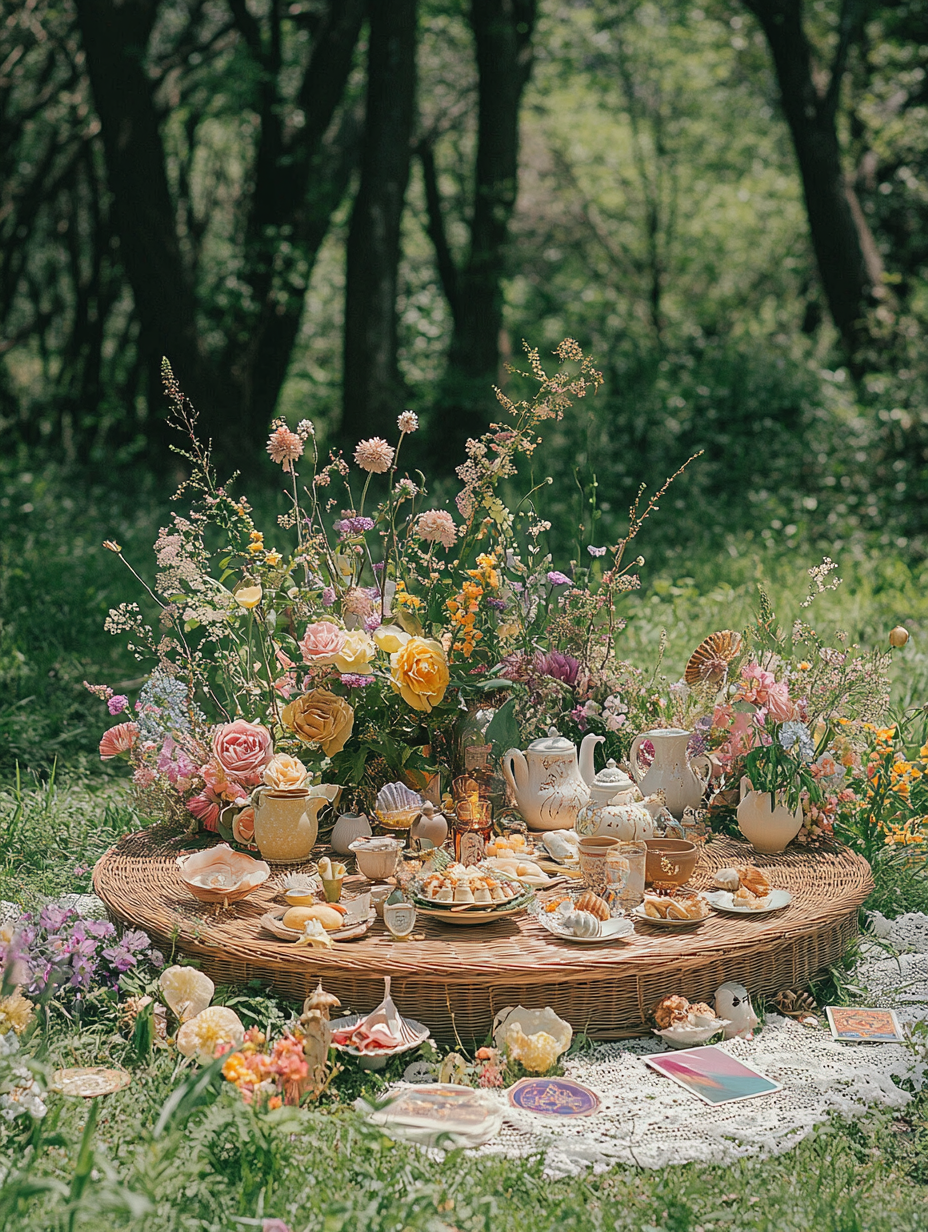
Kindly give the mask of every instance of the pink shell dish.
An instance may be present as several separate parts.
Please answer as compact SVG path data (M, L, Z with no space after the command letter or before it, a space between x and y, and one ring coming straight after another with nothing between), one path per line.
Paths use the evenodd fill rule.
M219 845L178 859L177 863L180 877L187 889L200 901L214 904L231 903L241 900L267 880L270 874L270 867L264 861L256 860L244 853L235 851L226 844Z

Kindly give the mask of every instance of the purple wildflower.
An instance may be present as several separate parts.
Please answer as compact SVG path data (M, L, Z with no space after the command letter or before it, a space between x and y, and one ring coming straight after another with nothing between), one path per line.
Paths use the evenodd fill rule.
M375 574L379 574L383 572L384 566L384 562L375 562L372 567Z
M102 955L121 975L136 965L136 956L123 944L112 947L108 947L102 951Z
M323 607L330 607L334 604L336 596L335 591L332 587L327 586L322 590L321 600Z
M506 601L500 598L495 598L491 597L486 599L486 605L487 607L500 612L505 611L507 607Z
M129 705L129 700L127 696L123 695L114 695L107 701L107 707L110 715L113 716L120 714Z
M340 682L350 688L363 688L374 682L375 677L372 675L363 675L351 673L347 673L340 676Z
M556 570L547 572L547 579L550 584L554 586L567 585L571 585L571 579L561 572Z
M76 913L70 909L49 905L42 908L39 915L39 925L48 932L57 932L63 927L65 923L74 918ZM26 943L31 944L32 937Z
M570 716L582 731L586 731L588 726L588 717L585 708L582 704L577 706L570 712Z
M572 656L555 651L536 654L534 661L535 670L540 674L549 676L571 687L576 683L579 674L580 664L578 660Z
M361 534L374 528L374 522L371 518L364 516L356 516L339 520L334 523L334 528L338 534L344 537Z
M606 547L597 547L592 545L588 545L587 548L588 553L593 557L601 557L605 555L607 550Z

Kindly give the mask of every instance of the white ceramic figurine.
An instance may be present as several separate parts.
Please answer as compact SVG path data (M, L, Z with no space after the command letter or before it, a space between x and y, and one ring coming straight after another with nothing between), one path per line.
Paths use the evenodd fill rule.
M726 982L716 991L715 1006L717 1017L729 1021L724 1031L724 1038L728 1039L740 1036L748 1039L752 1038L754 1029L759 1022L750 1000L750 996L744 986L734 982Z

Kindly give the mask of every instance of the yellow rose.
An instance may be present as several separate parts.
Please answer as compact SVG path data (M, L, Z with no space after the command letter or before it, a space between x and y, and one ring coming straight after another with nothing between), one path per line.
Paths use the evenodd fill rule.
M246 609L253 609L260 603L262 596L262 588L259 584L253 586L240 588L234 592L233 596L237 604Z
M319 743L326 756L332 756L342 750L353 730L354 712L346 700L325 689L315 689L291 701L282 711L282 721L301 741Z
M373 637L378 647L383 651L391 655L401 649L410 639L410 635L398 626L394 625L382 625L373 632Z
M341 673L351 673L361 675L369 675L373 673L369 663L376 653L375 644L365 632L358 630L348 632L341 650L334 658L333 663Z
M286 754L276 754L267 765L264 771L264 784L278 790L287 790L302 787L305 783L307 775L307 770L303 763L296 757Z
M404 701L415 709L429 711L442 701L450 680L446 656L440 644L432 640L412 636L398 651L391 655L391 684L395 691L400 693Z

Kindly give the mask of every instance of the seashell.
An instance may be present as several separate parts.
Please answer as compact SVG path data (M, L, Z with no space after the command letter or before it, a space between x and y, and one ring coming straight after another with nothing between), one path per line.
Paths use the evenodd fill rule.
M734 893L739 889L741 883L739 874L737 870L733 868L726 868L717 871L713 877L713 884L718 888L722 890Z
M560 923L564 930L578 937L598 937L602 930L601 920L587 911L577 910L565 914L560 917Z
M758 897L766 897L769 893L771 888L768 880L762 871L752 866L748 866L737 871L740 883L745 888Z
M386 817L409 814L410 818L421 811L423 803L423 798L400 781L387 784L378 791L375 803L375 811L381 822Z
M265 882L271 873L267 863L252 858L244 853L234 851L225 843L178 859L177 863L181 880L194 896L201 901L215 904L235 902L243 898Z
M174 965L163 971L159 980L159 985L167 1005L182 1023L193 1018L208 1007L215 990L214 982L202 972L193 967Z
M742 638L739 632L729 630L724 630L708 635L696 649L691 656L685 668L684 679L688 685L719 685L726 677L729 663L740 653L742 646Z
M602 922L611 918L611 912L607 903L597 895L588 890L581 894L577 899L575 904L578 911L588 912Z
M493 1024L494 1044L512 1059L517 1060L530 1072L545 1073L554 1065L558 1057L569 1048L573 1034L570 1024L558 1017L550 1007L539 1009L526 1009L522 1006L510 1007L504 1009L497 1014Z
M682 1014L685 1018L689 1009L689 1003L686 998L678 995L671 995L662 999L655 1007L652 1015L656 1024L659 1029L667 1029L673 1021L675 1015Z
M816 1002L808 993L797 990L782 990L773 999L773 1003L781 1014L801 1020L804 1016L813 1013L817 1010Z
M280 887L283 891L292 891L297 893L310 894L320 889L320 881L318 877L311 874L301 873L290 873L281 879L279 883Z

